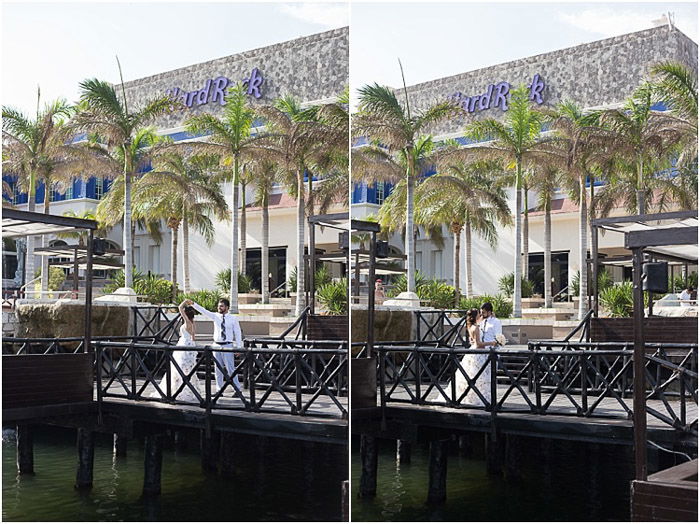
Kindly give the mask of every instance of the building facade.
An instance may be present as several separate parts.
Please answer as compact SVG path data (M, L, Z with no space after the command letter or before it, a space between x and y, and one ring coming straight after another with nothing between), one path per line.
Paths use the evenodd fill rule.
M185 108L161 116L153 124L160 135L167 136L176 142L188 140L206 140L206 136L196 137L186 132L184 123L190 116L206 113L221 117L228 88L241 81L252 105L271 104L280 97L290 95L304 106L334 102L348 85L349 55L348 27L344 27L236 54L126 82L125 87L128 104L138 107L154 96L168 93L181 100ZM296 202L280 187L275 187L270 208L270 241L272 289L284 282L296 264ZM190 231L191 284L193 289L211 289L215 287L215 274L229 266L232 230L231 221L215 223L215 241L210 247L198 233ZM78 213L95 208L109 188L110 181L92 178L87 181L76 180L71 187L62 192L52 191L51 214L61 215L70 210ZM170 257L171 231L163 224L161 243L156 242L144 231L137 229L135 242L134 263L141 272L152 272L170 279ZM261 231L261 210L252 206L248 209L247 242L247 259L253 270L260 259ZM335 236L327 230L316 239L319 246L338 243ZM122 245L121 227L114 227L107 236L117 247ZM26 193L14 196L14 203L20 209L26 209ZM41 208L45 188L39 187L37 194L37 210ZM223 188L227 201L231 202L231 185L226 183ZM253 191L248 189L245 201L249 204L253 201ZM182 264L179 264L178 282L183 283ZM4 175L6 182L15 182L10 175ZM254 284L260 280L260 276L254 276Z
M586 109L618 108L649 75L650 65L665 61L678 61L697 71L697 44L672 26L665 25L649 29L508 62L407 87L411 107L425 108L436 102L452 98L465 110L463 115L435 126L430 130L436 141L454 138L465 145L464 127L476 119L491 118L502 119L507 111L509 90L524 83L534 104L550 107L569 99ZM564 288L578 268L578 207L561 192L553 200L552 233L553 273L556 290ZM498 278L513 271L514 228L499 228L498 247L494 250L483 240L473 235L473 287L475 293L497 293ZM420 228L416 244L416 268L426 274L453 284L453 239L445 228L442 248L427 238ZM376 214L381 202L390 193L389 183L366 187L359 183L354 189L352 204L353 216L360 217ZM542 213L532 212L529 219L530 276L543 267L544 230ZM601 237L600 253L613 252L622 247L622 238ZM403 250L401 235L395 235L391 243L398 249ZM527 198L531 208L536 201L536 193L530 193ZM509 191L510 208L515 209L514 192ZM466 275L461 270L461 285L464 290ZM615 210L614 215L627 214L622 210Z

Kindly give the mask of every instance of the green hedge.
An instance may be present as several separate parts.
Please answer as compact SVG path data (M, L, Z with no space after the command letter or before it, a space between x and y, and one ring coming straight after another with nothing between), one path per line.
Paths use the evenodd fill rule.
M343 315L347 314L347 305L348 301L347 288L348 283L346 279L341 279L337 281L332 281L321 286L317 290L316 296L322 306L324 306L331 315Z
M481 296L474 296L470 298L462 297L459 304L459 309L469 310L470 309L479 309L484 302L491 302L496 317L501 318L507 318L511 316L512 312L512 303L510 299L502 295L483 295Z

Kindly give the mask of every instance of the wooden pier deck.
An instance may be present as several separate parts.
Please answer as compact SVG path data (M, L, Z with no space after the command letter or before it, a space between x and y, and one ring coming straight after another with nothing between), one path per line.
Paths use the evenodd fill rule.
M558 395L544 414L532 413L521 393L513 391L494 418L490 412L482 408L452 407L435 404L430 405L411 403L409 394L405 392L396 392L387 400L385 413L386 429L380 429L381 408L352 409L352 433L367 434L412 440L421 432L440 431L491 431L494 427L506 433L542 437L609 443L633 444L633 423L627 412L614 398L603 398L595 410L595 416L578 416L576 408L565 395ZM677 441L681 436L676 429L648 413L647 418L647 429L650 440L669 443ZM697 420L697 404L687 403L686 420ZM661 400L647 400L648 407L665 413L665 407ZM508 391L508 386L498 384L496 396L500 399ZM632 398L623 398L627 407L632 410ZM680 402L670 404L677 413L680 408ZM534 393L528 393L529 400L535 404ZM581 405L581 397L572 395L573 399ZM438 393L433 391L429 398L436 398ZM379 390L376 397L381 398Z

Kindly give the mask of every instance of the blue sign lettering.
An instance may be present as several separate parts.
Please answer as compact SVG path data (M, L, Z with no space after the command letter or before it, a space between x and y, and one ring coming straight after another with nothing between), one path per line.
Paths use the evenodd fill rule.
M510 96L510 91L511 85L507 82L502 82L495 84L490 84L483 94L470 96L457 91L449 98L466 112L471 113L492 108L499 108L503 111L508 110L508 103ZM543 95L545 87L545 82L539 74L535 74L532 81L528 86L530 91L529 96L530 100L534 101L538 104L542 104L544 101Z
M189 108L210 103L219 103L219 105L225 105L226 92L227 88L231 86L232 82L228 77L220 76L216 78L207 80L204 86L200 89L192 91L184 91L177 87L171 89L165 92L173 99L180 99L183 105ZM258 68L254 68L251 72L250 77L243 79L242 83L248 95L258 99L262 97L261 87L264 81L264 79Z

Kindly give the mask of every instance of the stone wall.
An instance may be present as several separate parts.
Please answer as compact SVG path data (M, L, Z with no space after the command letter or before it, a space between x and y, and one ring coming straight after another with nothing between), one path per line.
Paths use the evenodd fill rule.
M150 98L163 94L175 88L185 92L204 89L208 80L226 77L233 83L250 78L253 69L257 68L264 80L260 87L261 98L250 97L252 104L268 104L283 95L290 94L302 101L318 101L338 96L349 83L349 53L348 28L344 27L228 56L127 82L125 86L128 101L134 107L140 107ZM182 126L185 119L193 115L204 113L222 115L222 107L217 100L176 111L162 116L153 124L162 130ZM210 100L214 94L212 85L209 94Z
M443 101L458 91L469 97L486 93L489 85L507 82L513 86L521 84L529 85L537 73L545 83L543 94L543 105L552 106L566 99L574 100L583 107L595 107L623 102L641 82L648 77L649 66L665 60L681 61L697 72L698 46L680 31L663 26L533 56L407 87L413 107L424 108L438 101ZM440 124L432 130L434 134L446 134L461 131L467 123L476 119L503 117L504 111L499 108L489 108Z
M15 311L17 319L16 336L22 338L51 338L80 337L84 336L84 305L75 300L70 302L42 303L34 303L18 304ZM129 335L130 308L126 305L102 305L92 304L92 336L124 336Z

